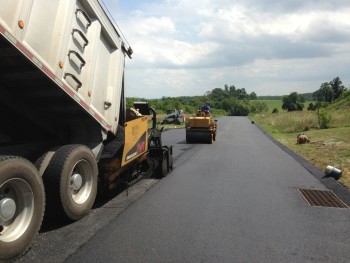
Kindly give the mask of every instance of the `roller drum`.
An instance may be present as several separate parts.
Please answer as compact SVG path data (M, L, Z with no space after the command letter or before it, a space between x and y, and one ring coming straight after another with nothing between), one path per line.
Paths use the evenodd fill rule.
M213 132L207 131L193 130L195 131L186 131L186 142L190 143L195 142L201 142L212 143L213 138L212 133Z

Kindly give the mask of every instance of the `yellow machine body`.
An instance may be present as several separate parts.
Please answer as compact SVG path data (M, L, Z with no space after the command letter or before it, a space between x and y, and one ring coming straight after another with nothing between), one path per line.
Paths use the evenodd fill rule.
M161 130L157 129L156 124L156 113L153 108L149 108L147 103L137 102L134 109L129 109L126 113L127 122L125 122L124 127L120 126L115 138L105 145L106 155L99 161L100 185L101 193L108 193L117 188L118 184L126 182L129 185L143 178L160 177L164 177L173 167L173 163L172 146L164 146L161 142ZM152 128L149 128L149 112L153 112L152 123Z
M124 126L124 144L122 148L122 153L118 154L118 153L113 157L101 160L99 164L100 168L100 178L103 178L104 182L104 185L100 184L107 190L115 189L120 182L121 178L120 177L133 162L139 163L143 160L142 155L146 158L146 154L149 150L148 143L148 120L147 116L134 116L132 120L127 121Z
M148 151L148 118L144 116L125 123L125 143L123 153L122 161L121 165L123 166L128 164Z
M217 121L212 118L214 117L210 116L206 116L204 112L199 111L196 116L191 116L188 121L186 125L186 141L187 143L198 142L204 142L211 143L216 140Z
M190 117L189 122L190 127L209 127L211 123L212 120L211 117Z

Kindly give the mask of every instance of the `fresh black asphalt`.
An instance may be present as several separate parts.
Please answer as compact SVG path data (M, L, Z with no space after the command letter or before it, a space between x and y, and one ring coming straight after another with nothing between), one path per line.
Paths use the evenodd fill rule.
M329 189L349 205L349 191L330 178L324 178L324 172L318 169L287 148L271 138L245 117L226 117L220 119L217 141L212 144L186 144L184 129L168 130L162 134L164 143L174 145L174 171L162 180L148 179L143 180L109 200L98 199L90 214L81 220L74 223L62 222L54 218L45 218L43 226L30 251L19 262L218 262L350 262L350 254L349 250L350 236L349 209L314 207L308 206L296 188Z
M349 193L332 179L323 179L321 171L266 136L258 127L245 117L226 117L220 119L217 140L212 144L185 144L185 131L181 129L172 130L164 133L164 142L174 144L175 163L173 172L157 183L120 213L107 222L79 248L78 247L65 262L350 262L350 209L314 207L308 205L296 189L303 188L322 190L331 189L349 204Z

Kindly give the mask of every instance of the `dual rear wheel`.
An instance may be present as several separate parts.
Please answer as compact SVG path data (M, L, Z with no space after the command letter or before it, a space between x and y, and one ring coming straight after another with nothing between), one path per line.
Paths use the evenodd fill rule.
M67 145L58 149L53 156L48 166L43 174L43 179L46 191L47 191L47 202L49 213L55 213L72 220L77 220L89 213L95 200L97 192L97 176L98 172L97 163L93 154L88 147L81 145Z
M91 150L87 147L83 145L66 145L58 149L53 153L51 152L38 159L36 166L24 158L13 156L0 156L0 260L12 260L20 256L26 252L40 229L43 219L45 208L45 196L46 198L46 207L49 214L54 214L65 217L70 220L77 220L88 214L92 207L96 197L97 191L97 178L98 170L96 160Z

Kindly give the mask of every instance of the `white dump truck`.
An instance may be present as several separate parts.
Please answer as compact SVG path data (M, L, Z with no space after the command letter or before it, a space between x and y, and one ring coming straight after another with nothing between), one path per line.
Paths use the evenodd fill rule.
M41 226L44 213L56 213L71 220L77 220L89 213L98 191L105 192L113 188L119 180L135 180L141 176L165 176L172 167L172 146L163 146L161 140L161 131L156 128L155 111L145 103L138 103L134 109L126 109L124 90L124 65L126 56L131 58L132 50L102 4L97 0L0 0L0 217L0 260L10 260L21 256L27 251ZM147 115L151 112L153 116L151 128Z

